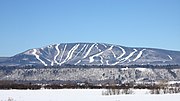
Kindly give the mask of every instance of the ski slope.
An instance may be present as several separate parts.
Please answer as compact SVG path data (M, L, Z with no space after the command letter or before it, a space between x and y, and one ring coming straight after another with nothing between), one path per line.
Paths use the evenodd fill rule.
M172 51L159 49L149 48L128 47L118 45L99 43L59 43L61 44L56 44L47 46L42 48L36 48L28 50L22 53L16 55L7 59L6 64L11 66L16 65L21 65L19 66L28 65L35 65L54 66L67 64L76 65L136 65L150 65L148 64L155 65L169 65L169 64L173 65L180 64L180 60L179 55L180 57L180 52L176 51ZM33 62L31 61L29 60L33 60ZM2 64L4 63L0 63L0 65Z
M37 50L35 49L34 48L32 53L36 58L38 60L45 66L47 66L47 64L42 60L41 60L39 55L37 55Z

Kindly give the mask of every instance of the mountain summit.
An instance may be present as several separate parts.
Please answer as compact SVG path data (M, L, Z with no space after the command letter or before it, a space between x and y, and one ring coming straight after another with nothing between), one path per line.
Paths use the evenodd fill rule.
M180 64L180 52L176 51L172 51L159 49L149 48L138 48L126 47L118 45L109 44L101 43L64 43L60 44L56 44L41 48L36 48L28 50L24 52L8 58L3 59L2 57L0 60L0 65L11 66L17 66L34 65L38 65L51 66L67 64L76 65L136 65L148 65L146 64L155 65L171 65Z

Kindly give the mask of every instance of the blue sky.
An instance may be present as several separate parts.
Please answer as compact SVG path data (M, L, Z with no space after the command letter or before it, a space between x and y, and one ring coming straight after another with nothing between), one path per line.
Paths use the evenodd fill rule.
M135 47L146 47L159 48L171 50L176 50L180 51L180 0L0 0L0 56L11 56L24 51L28 49L33 48L42 47L50 44L72 42L95 42L116 44L121 45Z

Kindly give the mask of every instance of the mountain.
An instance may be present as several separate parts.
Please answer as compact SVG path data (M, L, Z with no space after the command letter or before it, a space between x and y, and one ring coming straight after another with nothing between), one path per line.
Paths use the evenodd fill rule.
M0 58L0 65L7 66L17 66L34 65L38 65L51 66L68 64L77 65L135 65L133 64L140 65L145 65L149 64L154 65L171 65L180 64L180 52L178 51L173 51L160 49L148 48L124 47L126 46L101 43L60 43L62 44L57 44L46 46L48 47L30 49L24 52L8 58Z
M33 82L43 83L52 82L65 82L69 81L76 82L80 82L101 83L108 83L116 81L124 83L132 81L139 82L148 82L165 81L163 80L170 81L180 81L180 66L178 66L180 63L180 52L160 49L149 48L145 48L127 47L119 45L108 44L100 43L63 43L57 44L47 46L42 48L38 48L30 49L26 51L11 57L0 57L0 80L12 80L26 82L26 81ZM112 69L112 65L124 65L126 66L114 66ZM141 66L149 64L152 66ZM99 65L109 65L107 66L97 66ZM55 66L53 67L43 67L45 66ZM56 65L62 65L57 68ZM82 65L90 65L88 66L80 66ZM32 66L25 66L27 65L34 65ZM72 64L70 65L64 65L66 64ZM155 66L159 64L161 66ZM17 67L10 67L15 66Z

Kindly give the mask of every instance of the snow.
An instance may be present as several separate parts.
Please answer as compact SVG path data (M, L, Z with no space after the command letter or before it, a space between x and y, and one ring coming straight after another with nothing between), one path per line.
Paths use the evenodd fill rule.
M55 65L61 65L65 63L74 64L81 60L81 63L86 64L92 64L96 61L95 65L100 65L98 64L107 65L126 65L130 64L131 65L135 64L139 65L144 64L144 65L152 63L159 64L165 64L163 65L170 64L178 64L176 60L175 62L175 57L172 53L163 51L161 51L165 53L160 54L159 52L155 52L158 50L143 48L132 48L119 45L108 44L102 43L65 43L61 44L56 44L41 48L35 48L37 52L34 52L33 48L21 54L24 55L19 57L18 55L18 59L22 59L26 54L35 56L37 56L33 58L38 58L34 62L33 64L42 63L40 64ZM24 59L27 63L29 59ZM147 57L148 54L152 55L150 56L152 57ZM17 57L13 57L15 61ZM17 63L13 62L14 66ZM108 59L109 63L105 61ZM146 55L145 58L144 57L143 59L144 55ZM26 56L25 56L27 58L31 58ZM32 62L28 63L32 64ZM19 64L22 65L24 64Z
M94 60L95 55L96 57L102 54L104 52L99 52L101 53L98 53L90 57L89 58L89 63L92 63Z
M134 55L135 52L136 54L137 50L136 49L132 49L135 50L128 55L128 56L121 60L124 60L121 62L124 62Z
M67 55L67 56L63 62L60 63L62 64L69 60L72 56L72 52L76 49L77 45L76 45L72 47L69 51Z
M86 58L87 57L94 46L96 44L93 44L86 53L84 57L82 58Z
M116 57L116 56L114 52L112 51L114 50L110 50L112 53L114 57L115 59Z
M144 72L144 71L148 71L148 69L146 68L134 68L137 70Z
M108 47L104 44L101 44L106 48Z
M86 46L86 44L84 44L84 45L81 49L74 57L75 58L83 51Z
M69 61L71 59L74 52L79 46L81 44L78 44L74 46L72 50L72 52L70 49L71 53L68 59Z
M45 66L47 66L47 65L44 61L40 59L39 55L36 54L37 52L36 48L35 50L34 48L32 53L36 58L38 60Z
M112 50L114 46L113 45L107 50Z
M131 90L135 93L134 94L140 95L143 94L141 95L146 94L150 94L150 90L146 89L133 89Z
M80 59L79 61L75 63L75 65L79 64L81 61Z
M116 58L119 59L125 55L126 53L126 51L121 47L117 47L121 49L123 53L118 57Z
M110 65L117 65L118 63L122 63L126 61L131 57L135 54L134 53L138 52L137 51L136 49L133 49L134 51L130 53L127 57L123 58L116 62Z
M51 66L55 65L54 64L53 60L51 63Z
M132 60L135 61L141 57L144 50L146 50L147 49L143 49L143 50L141 50L135 59Z
M146 68L135 68L135 69L140 71L143 72L149 73L153 74L154 73L152 69Z
M0 90L0 101L7 101L9 97L16 101L135 101L133 100L140 101L170 101L168 100L175 101L179 101L180 97L180 94L166 94L158 95L154 94L152 95L148 94L144 94L149 91L145 89L143 90L138 90L140 89L134 90L135 94L123 95L102 95L102 92L107 90L103 89L62 89L54 90L48 89L50 90Z
M79 46L81 44L77 44L71 48L67 55L67 56L63 62L60 63L62 64L66 62L71 59L74 52Z
M94 61L94 57L98 57L99 55L100 57L101 58L101 62L103 65L103 57L102 57L100 55L104 53L104 52L107 50L103 51L94 55L89 57L89 63L95 62ZM114 52L112 50L113 46L112 46L109 48L107 49L112 52L114 56L115 57L116 57Z
M176 83L180 84L180 81L169 81L168 84L176 84Z
M172 60L174 59L169 55L168 56L170 60Z
M103 54L104 51L101 52L89 57L89 63L92 63L94 61L94 57L96 57L102 54Z
M125 68L121 68L121 70L128 70L130 68L127 67Z
M109 61L107 60L106 59L106 64L109 65Z
M54 62L57 64L59 64L56 59L57 59L58 55L59 57L60 52L59 48L58 48L60 44L57 44L55 47L55 48L57 52L57 53L54 57Z
M64 47L60 60L61 61L65 51L67 46L67 45L67 43ZM61 62L60 65L62 64Z
M89 45L87 44L82 54L83 55L84 55Z
M101 52L101 48L100 50L97 43L95 47L97 48L97 50Z
M115 59L116 57L116 56L114 52L112 50L114 46L113 45L107 50L110 50L112 53L114 57Z
M103 58L104 57L100 56L101 60L99 61L101 61L101 65L103 65L104 61L103 63Z
M92 63L94 60L94 56L90 56L92 57L89 57L89 63Z

